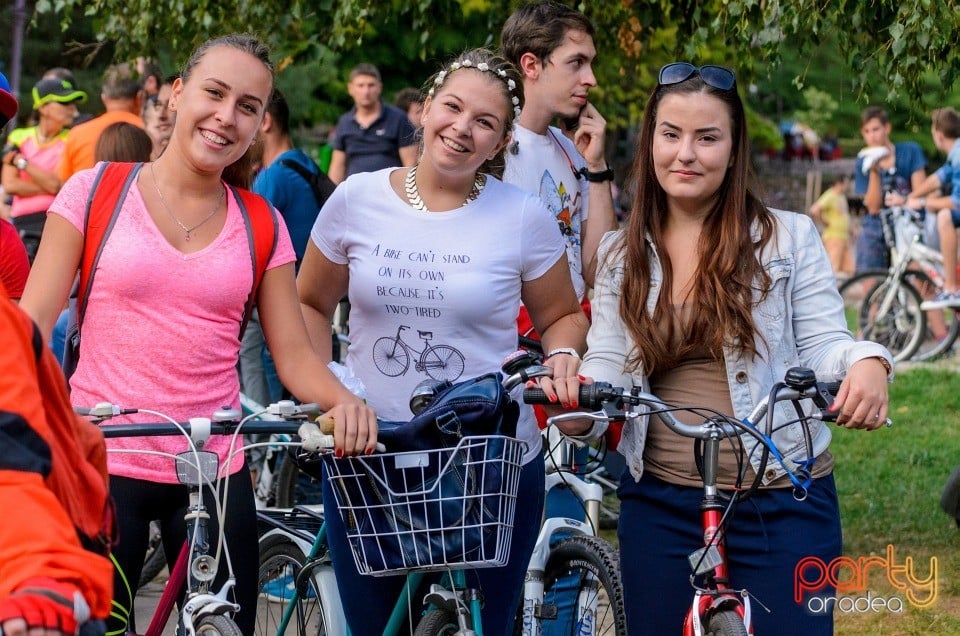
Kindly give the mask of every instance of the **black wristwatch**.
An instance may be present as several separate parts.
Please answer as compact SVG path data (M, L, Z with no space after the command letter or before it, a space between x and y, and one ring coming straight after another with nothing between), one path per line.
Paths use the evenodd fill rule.
M598 182L613 181L614 177L614 173L613 169L608 167L606 170L598 172L591 172L585 166L578 171L587 181L596 183Z

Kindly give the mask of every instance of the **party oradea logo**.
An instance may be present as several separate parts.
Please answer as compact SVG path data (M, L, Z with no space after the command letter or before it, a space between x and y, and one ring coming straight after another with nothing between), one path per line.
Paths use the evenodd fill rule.
M930 608L938 597L938 561L936 557L929 558L929 567L918 573L913 557L908 556L898 562L894 545L887 545L885 556L876 555L859 557L839 556L827 562L820 558L812 556L801 559L795 567L794 584L794 600L813 614L828 614L837 610L844 613L878 613L883 612L902 613L908 604L918 608ZM891 594L875 593L871 587L883 589L892 588Z

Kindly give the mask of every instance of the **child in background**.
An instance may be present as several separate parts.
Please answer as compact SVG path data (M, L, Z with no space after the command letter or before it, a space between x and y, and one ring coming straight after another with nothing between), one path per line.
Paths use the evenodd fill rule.
M821 228L821 237L827 252L835 275L849 275L852 271L852 253L850 249L849 240L850 217L846 194L850 181L850 175L839 175L832 184L809 209L810 214Z

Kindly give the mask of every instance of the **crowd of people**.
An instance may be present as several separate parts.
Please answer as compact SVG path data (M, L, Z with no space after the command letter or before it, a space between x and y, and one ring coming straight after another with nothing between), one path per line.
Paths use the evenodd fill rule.
M0 454L0 500L34 491L52 525L48 540L19 544L50 566L31 573L0 559L0 630L10 636L37 627L60 633L134 630L133 602L152 522L159 519L167 555L178 554L188 497L167 459L112 453L94 467L115 502L119 541L112 546L112 563L82 547L70 508L45 478L64 455L50 452L49 425L29 404L53 399L43 383L58 382L60 407L113 403L154 408L183 421L239 402L240 389L262 404L286 395L321 405L334 420L337 457L370 454L377 440L377 416L406 421L410 390L426 377L419 369L387 370L378 366L375 343L409 328L447 344L464 363L456 382L497 370L521 334L540 338L552 377L536 381L552 402L540 415L523 406L516 435L526 443L510 561L503 567L472 572L484 594L483 623L489 634L512 634L514 615L543 514L559 514L557 504L544 501L544 466L537 418L578 408L578 387L597 380L652 391L669 403L694 404L743 418L790 366L811 366L822 380L840 380L839 424L872 430L886 419L893 359L882 346L852 338L831 271L844 263L847 178L838 179L811 212L826 228L822 241L807 215L769 210L753 192L745 112L734 69L678 62L664 66L646 105L631 174L624 181L636 195L626 225L617 224L605 118L590 97L596 84L594 30L585 15L554 0L542 0L518 9L504 22L498 51L473 48L442 64L420 89L406 89L387 105L378 68L360 63L345 78L354 106L337 121L327 174L293 141L290 106L277 87L268 49L254 36L231 34L199 45L176 75L165 75L151 63L111 65L99 90L105 113L83 121L78 109L88 98L65 69L53 69L32 88L33 122L9 134L1 174L14 224L0 218L0 315L17 346L5 346L0 386L0 439L31 452ZM698 545L700 480L691 443L650 420L628 423L619 449L628 464L621 481L620 551L629 634L664 634L679 629L689 604L687 553ZM726 537L734 585L757 590L769 612L754 613L758 633L831 634L832 616L808 614L793 598L793 569L804 556L830 561L841 554L840 520L828 426L810 429L816 456L809 502L797 503L781 470L769 475ZM935 209L942 247L956 252L957 200L932 193L960 177L958 116L950 109L934 112L934 136L948 164L926 180L920 148L890 143L887 115L880 109L865 111L862 131L866 145L889 150L854 175L869 212L857 245L857 268L884 263L872 216L898 192L907 206ZM215 438L206 445L228 466L230 529L226 536L236 578L237 624L253 634L257 588L257 528L250 474L258 458L228 457L228 441ZM403 577L362 577L350 557L346 531L325 482L329 539L345 614L354 634L382 634ZM85 296L81 354L67 384L51 371L51 351L67 300L96 235L96 279ZM368 389L365 401L346 388L331 370L331 320L343 299L349 300L351 340L344 363ZM759 467L750 442L722 452L720 487L730 490ZM184 451L176 437L94 440L94 449ZM89 207L110 188L116 212L107 232L88 227ZM17 103L0 75L0 125L17 115ZM573 422L565 432L588 440L604 434L604 427ZM778 411L775 437L798 438L798 425ZM957 297L956 280L948 281L946 304Z

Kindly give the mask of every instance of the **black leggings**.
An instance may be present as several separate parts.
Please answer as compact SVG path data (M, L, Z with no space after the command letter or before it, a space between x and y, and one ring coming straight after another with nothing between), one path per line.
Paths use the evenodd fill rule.
M112 552L127 581L115 570L114 582L114 602L129 610L130 618L129 631L136 631L131 593L135 598L149 539L149 523L154 520L160 520L164 549L171 572L187 536L184 517L188 504L188 488L179 484L167 484L110 475L110 490L116 504L120 541ZM233 598L242 608L234 618L244 634L253 634L255 624L258 578L258 545L256 512L250 474L245 465L240 471L228 477L229 486L227 508L229 519L226 538L237 583L233 590ZM211 516L208 534L212 553L215 549L218 527L212 493L204 488L204 502ZM228 568L222 558L212 590L216 592L228 577ZM125 629L123 618L112 617L108 622L108 633Z

